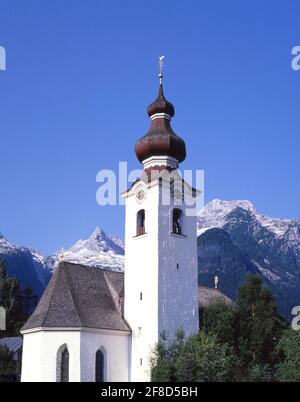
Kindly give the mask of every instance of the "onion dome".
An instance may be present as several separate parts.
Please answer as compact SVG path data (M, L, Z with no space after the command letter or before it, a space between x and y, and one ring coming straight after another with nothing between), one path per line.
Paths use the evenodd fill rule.
M149 105L147 109L148 115L150 117L156 114L166 114L171 118L174 116L175 112L173 104L165 99L163 92L163 90L162 83L160 83L158 96L156 100L151 104Z
M186 150L185 143L171 128L170 122L175 113L174 107L164 96L162 84L162 76L161 74L158 96L154 102L148 106L147 112L151 120L151 127L145 136L138 140L135 146L135 152L139 161L142 162L153 156L166 156L174 158L180 163L186 158Z

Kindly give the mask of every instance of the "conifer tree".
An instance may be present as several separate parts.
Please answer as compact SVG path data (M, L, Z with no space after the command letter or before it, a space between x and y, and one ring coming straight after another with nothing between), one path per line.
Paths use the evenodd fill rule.
M283 354L283 360L278 366L277 375L277 379L281 381L287 382L300 382L300 330L287 329L285 332L278 345L277 350L279 354Z
M6 331L1 331L0 336L19 336L21 327L25 322L34 308L37 302L37 298L34 294L31 287L28 287L23 290L21 289L19 281L14 277L8 277L6 271L4 263L0 261L0 305L4 307L6 311Z
M278 312L276 302L272 294L267 287L263 285L260 277L249 275L239 290L236 305L237 309L238 341L238 351L240 359L244 367L248 368L258 364L274 366L276 362L276 347L285 327L285 323Z

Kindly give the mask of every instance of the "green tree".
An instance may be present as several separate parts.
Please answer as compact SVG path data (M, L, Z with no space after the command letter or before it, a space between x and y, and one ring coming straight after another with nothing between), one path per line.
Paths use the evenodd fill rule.
M212 303L204 310L201 324L201 330L207 334L214 334L218 340L221 344L226 343L232 346L232 347L236 347L236 340L237 336L236 325L236 310L234 306L221 300L217 300Z
M13 359L13 353L9 351L9 349L5 346L0 345L0 376L15 375L16 371L16 363Z
M26 319L31 315L38 302L38 297L34 292L32 287L30 286L26 286L22 291L21 296L21 300L24 316L25 314Z
M241 361L244 368L249 368L258 365L266 365L274 366L276 362L276 347L285 327L285 323L278 313L276 302L271 292L263 285L260 277L256 276L248 276L239 290L236 303L237 309L238 352Z
M250 367L249 368L245 378L244 377L244 381L251 382L270 382L274 380L274 368L267 364L255 364Z
M284 355L284 361L278 364L277 371L277 376L278 380L283 381L296 382L300 382L300 330L296 331L291 329L286 330L277 347L277 352Z
M151 356L150 362L151 370L151 377L153 382L169 382L176 381L176 375L175 370L176 360L181 353L184 347L184 333L182 330L178 330L175 335L174 340L170 344L167 338L165 332L161 333L160 340L156 346Z
M208 335L202 332L195 336L190 337L185 344L182 351L176 360L175 366L176 380L179 381L204 382L219 382L232 380L232 370L234 366L235 356L232 348L226 343L222 344L218 342L216 336L212 335L213 334Z
M232 368L234 365L234 354L232 348L226 344L220 344L214 335L208 335L204 333L200 333L196 336L192 336L185 340L182 336L183 332L178 332L173 341L169 345L165 339L157 345L156 350L151 367L151 381L171 381L175 382L186 381L190 382L209 381L227 381L232 379Z
M6 330L3 334L1 331L1 335L6 336L19 336L21 327L24 324L31 313L37 302L37 297L33 293L32 288L28 287L23 290L21 289L19 281L14 277L8 277L6 271L4 263L0 260L0 305L6 309Z

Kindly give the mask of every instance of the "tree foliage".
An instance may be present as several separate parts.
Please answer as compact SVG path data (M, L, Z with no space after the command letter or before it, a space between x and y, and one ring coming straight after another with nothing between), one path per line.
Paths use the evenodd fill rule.
M283 361L278 364L277 378L281 381L289 381L287 382L295 381L300 382L300 331L290 330L285 331L284 335L279 342L277 349L278 353L283 355Z
M287 324L278 312L276 302L272 294L257 276L248 276L239 290L237 300L234 305L219 301L213 302L204 310L201 323L201 329L198 335L185 339L182 331L178 331L174 340L170 343L163 335L152 356L151 367L151 375L152 381L246 381L255 382L262 381L266 382L278 380L285 381L300 381L300 331L286 330Z
M13 359L13 353L9 351L9 349L5 346L0 345L0 376L2 376L15 375L16 371L16 363Z
M162 339L157 346L151 363L151 377L152 381L169 381L174 382L185 381L194 382L225 381L230 380L233 363L233 352L229 345L223 345L218 342L215 336L209 336L202 332L185 340L183 331L178 331L173 341L170 344L167 339Z
M19 281L14 277L8 277L5 268L4 263L0 261L0 305L4 307L6 311L6 331L1 331L1 336L20 336L20 329L30 315L37 303L37 297L30 286L24 289L21 289Z
M202 331L208 334L214 334L220 343L226 343L235 348L236 338L237 337L236 330L236 310L234 306L221 300L217 300L212 303L204 310L202 318L202 322L200 323Z
M236 305L237 309L236 312L237 334L238 354L244 367L248 368L257 365L267 365L274 366L276 363L276 347L286 325L284 321L278 313L276 302L272 294L267 287L263 285L260 277L248 275L239 290Z

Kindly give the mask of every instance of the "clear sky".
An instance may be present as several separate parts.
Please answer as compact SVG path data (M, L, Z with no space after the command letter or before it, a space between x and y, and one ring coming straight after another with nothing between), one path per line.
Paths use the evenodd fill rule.
M300 165L299 161L300 139L300 72L291 69L291 49L300 43L300 1L253 1L187 1L21 0L0 0L0 45L7 49L7 71L0 71L0 232L17 244L36 248L46 254L51 254L63 246L68 247L80 238L86 238L98 224L107 232L124 236L124 207L99 207L96 202L96 173L101 169L117 169L118 162L127 160L130 169L140 167L133 150L136 140L147 132L149 125L146 106L155 99L157 92L157 57L162 54L166 57L165 80L165 95L175 105L176 114L173 120L173 129L186 140L187 156L184 169L205 169L205 202L215 199L250 199L259 211L274 217L300 218Z

